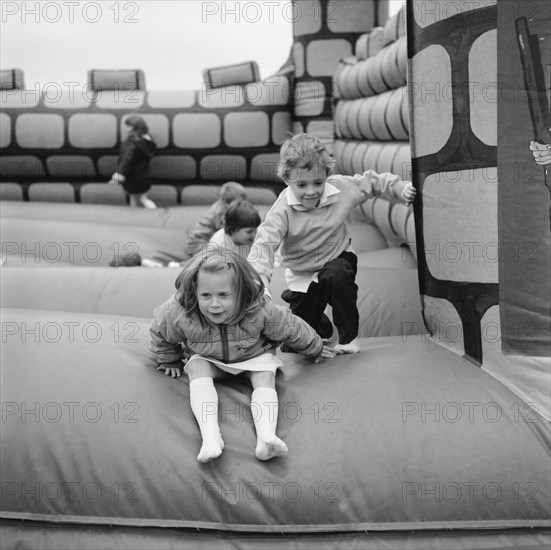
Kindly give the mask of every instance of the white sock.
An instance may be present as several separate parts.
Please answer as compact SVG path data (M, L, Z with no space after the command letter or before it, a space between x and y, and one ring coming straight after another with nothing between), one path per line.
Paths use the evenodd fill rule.
M338 344L332 349L338 354L352 354L359 353L360 349L359 344L357 338L356 338L347 344Z
M277 456L286 456L288 451L287 446L283 441L276 436L276 432L278 411L278 397L275 389L268 387L262 387L254 390L251 397L251 411L255 426L257 437L257 444L255 452L256 457L260 460L268 460Z
M207 462L221 455L224 445L220 432L218 421L218 395L214 385L213 379L208 377L201 377L190 381L190 404L200 429L203 443L197 458L199 462Z

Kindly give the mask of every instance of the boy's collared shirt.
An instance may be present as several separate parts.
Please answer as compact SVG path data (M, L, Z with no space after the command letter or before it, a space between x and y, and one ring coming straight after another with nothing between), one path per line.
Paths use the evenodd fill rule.
M346 220L349 213L358 205L375 196L380 196L391 199L400 194L394 192L394 187L399 184L401 189L404 184L398 175L387 173L379 174L370 169L363 173L352 176L336 175L329 177L317 208L304 208L289 185L284 189L266 216L265 220L259 227L256 239L248 259L263 279L267 287L270 284L277 250L279 249L282 265L287 268L286 277L290 290L305 292L312 281L317 281L317 274L327 262L337 258L343 251L352 251Z
M320 208L336 202L338 199L337 195L342 192L327 181L325 185L324 191L320 200L319 205L315 208ZM287 187L287 202L289 206L291 206L297 210L304 211L309 210L305 208L295 194L291 187Z
M317 275L318 271L304 272L298 273L287 267L285 270L285 277L288 288L293 291L306 293L311 282L318 282ZM324 191L316 208L322 208L338 201L341 191L326 180ZM291 187L287 187L287 204L298 211L304 211L311 210L304 207L293 191ZM353 251L350 245L346 250Z

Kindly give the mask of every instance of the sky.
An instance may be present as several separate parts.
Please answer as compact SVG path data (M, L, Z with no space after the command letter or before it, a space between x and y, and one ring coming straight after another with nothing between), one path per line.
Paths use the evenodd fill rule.
M292 9L290 0L221 1L199 0L119 0L83 1L70 0L16 1L0 0L1 20L0 45L0 67L4 69L21 68L24 72L27 89L44 89L50 86L66 87L75 82L85 87L88 69L140 69L144 70L147 90L201 89L204 69L253 60L257 61L262 79L279 70L287 58L292 44ZM390 14L399 10L403 0L390 0Z

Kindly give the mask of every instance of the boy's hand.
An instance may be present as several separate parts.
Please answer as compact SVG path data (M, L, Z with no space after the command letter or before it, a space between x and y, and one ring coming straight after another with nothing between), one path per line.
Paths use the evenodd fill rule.
M533 159L535 163L542 166L551 163L551 144L544 144L534 141L530 141L530 149L532 152Z
M181 377L182 371L181 367L170 367L165 365L161 365L157 367L157 370L164 370L166 376L171 376L172 378L176 378Z
M408 181L404 181L404 187L401 192L400 195L401 200L407 205L411 204L415 200L417 192L412 183Z
M332 358L336 355L335 354L334 350L330 347L324 344L320 355L314 361L314 363L318 363L323 359L327 359Z

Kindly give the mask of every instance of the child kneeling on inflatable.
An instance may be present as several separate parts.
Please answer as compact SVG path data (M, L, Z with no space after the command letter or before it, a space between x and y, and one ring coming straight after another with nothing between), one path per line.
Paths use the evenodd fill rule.
M335 356L310 326L287 309L276 305L264 295L264 285L257 273L245 260L231 253L210 253L195 255L182 271L176 282L177 291L174 297L155 309L151 330L151 350L155 353L160 369L173 378L181 376L185 353L184 346L191 355L183 368L190 380L190 404L201 431L202 445L197 460L205 463L220 456L224 447L218 423L218 397L213 380L229 374L234 375L244 373L252 383L251 407L255 408L254 421L257 437L255 455L260 461L287 455L287 445L276 436L278 398L275 388L275 372L283 364L274 354L279 343L284 342L297 351L317 361Z

